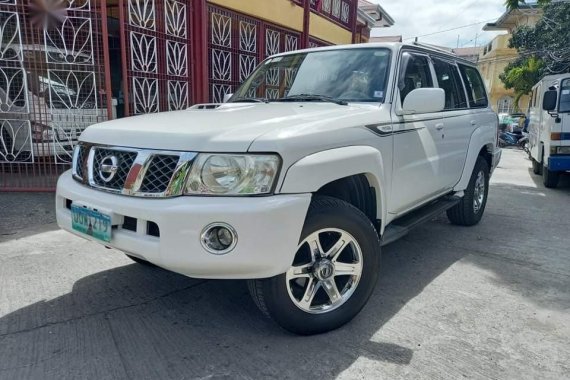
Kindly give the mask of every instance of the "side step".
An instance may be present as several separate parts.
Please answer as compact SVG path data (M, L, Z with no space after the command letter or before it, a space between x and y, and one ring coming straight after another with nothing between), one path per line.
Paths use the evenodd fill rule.
M429 221L460 202L461 198L453 196L448 196L430 203L397 219L387 226L381 240L381 245L385 246L399 239L407 234L412 229L424 223Z

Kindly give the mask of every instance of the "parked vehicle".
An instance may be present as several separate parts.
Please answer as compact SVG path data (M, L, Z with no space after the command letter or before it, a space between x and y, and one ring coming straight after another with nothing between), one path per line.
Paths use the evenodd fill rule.
M528 136L526 136L522 129L521 129L516 132L509 132L506 124L499 124L499 128L500 130L498 139L500 147L515 146L522 148L520 149L525 149L528 142Z
M490 109L484 84L474 64L448 53L414 44L367 44L311 49L280 54L266 59L225 104L195 106L185 111L162 113L110 121L86 128L74 153L73 169L60 177L57 188L57 222L63 229L126 253L136 261L148 262L191 277L218 279L249 279L250 291L260 309L287 330L302 334L320 333L340 327L358 314L372 293L378 277L381 247L406 234L411 228L445 211L453 224L468 226L477 224L484 214L489 188L489 178L502 153L497 146L497 115Z
M530 109L529 138L530 152L534 174L542 174L544 186L554 188L558 185L560 173L570 170L570 74L561 74L563 75L547 76L533 87Z

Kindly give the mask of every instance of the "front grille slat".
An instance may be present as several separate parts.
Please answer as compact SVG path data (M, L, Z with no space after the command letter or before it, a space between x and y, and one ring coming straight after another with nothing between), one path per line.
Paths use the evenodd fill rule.
M137 152L115 150L104 148L95 148L93 160L93 181L99 186L115 190L122 190L130 170L137 156ZM117 158L118 162L118 168L114 176L107 182L101 177L99 171L103 160L109 156L113 156Z
M83 180L84 176L83 169L84 165L84 161L86 158L86 149L88 149L84 146L82 144L79 148L77 158L77 162L75 167L77 177Z
M169 155L157 155L152 156L151 161L141 185L140 191L144 193L162 193L166 191L179 161L179 156Z

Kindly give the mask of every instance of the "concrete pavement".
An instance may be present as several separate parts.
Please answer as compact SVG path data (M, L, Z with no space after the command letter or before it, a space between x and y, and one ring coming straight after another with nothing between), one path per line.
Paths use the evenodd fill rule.
M531 174L529 162L520 151L506 150L495 174L485 216L479 226L463 228L450 225L444 215L384 249L381 278L368 305L352 323L336 331L315 337L298 337L285 332L263 317L256 309L247 292L245 281L205 281L190 279L158 269L135 264L119 252L106 249L58 230L52 224L33 226L38 218L28 217L25 230L15 225L21 217L7 206L0 210L0 379L257 379L266 378L485 379L562 379L570 376L570 178L566 177L558 190L544 189L540 178ZM36 213L49 216L50 201L32 197ZM17 195L0 193L0 203L22 204Z

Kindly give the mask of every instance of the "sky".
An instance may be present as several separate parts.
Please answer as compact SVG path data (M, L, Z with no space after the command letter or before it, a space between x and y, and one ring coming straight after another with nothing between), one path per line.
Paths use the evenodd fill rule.
M492 40L496 35L502 33L494 32L483 32L482 28L486 22L493 22L505 11L504 0L442 0L438 1L430 0L367 0L375 3L379 3L392 17L395 21L395 25L388 28L377 28L372 31L372 36L385 36L402 35L404 40L413 41L413 37L442 31L458 27L467 26L463 28L423 37L419 37L419 41L453 48L457 47L459 35L459 47L473 47L477 41L477 46L481 46ZM465 26L476 23L477 25Z

